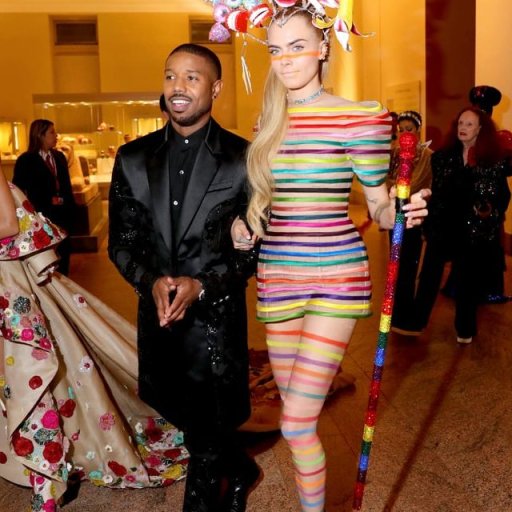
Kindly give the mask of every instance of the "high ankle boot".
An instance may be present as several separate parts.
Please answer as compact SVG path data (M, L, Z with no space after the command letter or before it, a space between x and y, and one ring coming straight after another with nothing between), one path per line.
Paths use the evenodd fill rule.
M183 512L218 512L219 508L220 486L220 474L218 462L206 458L192 457L189 462L187 473L185 492L183 507Z
M238 465L236 473L228 476L228 486L225 494L222 500L222 504L220 510L222 512L246 512L247 497L258 481L262 471L253 459L246 457L242 464Z

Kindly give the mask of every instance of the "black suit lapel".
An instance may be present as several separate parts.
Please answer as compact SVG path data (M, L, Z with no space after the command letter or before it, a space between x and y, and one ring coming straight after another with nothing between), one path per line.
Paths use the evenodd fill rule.
M155 227L161 234L170 252L172 252L173 242L170 201L169 164L169 152L167 143L167 129L165 138L155 151L146 155L146 164L147 174L151 198L151 205Z
M219 161L214 155L206 142L201 144L189 181L183 202L183 206L177 229L176 238L177 246L180 244L194 218L198 211L212 181L218 171Z

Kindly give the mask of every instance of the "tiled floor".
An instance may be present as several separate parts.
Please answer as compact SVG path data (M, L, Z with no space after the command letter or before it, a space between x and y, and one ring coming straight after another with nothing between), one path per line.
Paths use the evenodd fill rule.
M417 339L392 335L389 340L375 434L362 511L368 512L512 512L512 416L510 412L512 404L512 303L481 307L479 321L481 331L470 346L457 346L453 326L453 303L440 295L428 329ZM342 391L329 400L320 419L319 428L328 456L327 512L350 512L364 415L366 408L379 320L379 304L386 267L387 236L372 225L364 235L369 247L375 300L373 317L359 322L343 365L344 370L356 376L355 387ZM277 433L255 436L249 442L265 474L263 481L250 497L248 512L283 512L300 510L294 492L293 473L287 448ZM131 511L171 512L181 510L182 482L166 489L127 491L114 491L83 484L78 497L63 509L69 512ZM135 317L135 296L108 261L103 247L98 254L72 256L72 277L132 321ZM0 512L18 512L24 510L29 499L29 491L0 480ZM251 320L250 337L252 346L263 347L262 327ZM506 278L507 293L512 293L510 269Z

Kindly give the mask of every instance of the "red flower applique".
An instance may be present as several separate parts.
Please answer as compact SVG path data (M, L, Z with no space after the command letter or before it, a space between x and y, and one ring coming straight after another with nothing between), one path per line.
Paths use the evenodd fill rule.
M34 390L40 387L43 383L42 378L39 376L33 376L29 381L29 387Z
M8 308L9 304L9 302L5 297L1 296L0 297L0 309L3 309L1 310Z
M33 237L33 241L36 248L36 249L40 249L48 246L51 242L51 240L47 233L43 230L45 229L41 229L39 230L34 232Z
M127 474L127 469L123 466L115 461L108 461L108 466L113 472L116 476L123 477Z
M182 451L179 449L170 449L163 452L165 457L170 459L174 459L178 457L182 454Z
M32 441L29 439L21 436L17 433L13 435L12 442L13 448L16 454L22 457L25 457L33 452L34 448Z
M1 330L3 337L7 340L12 340L13 333L12 329L6 328L2 328Z
M5 464L7 461L7 457L5 453L4 452L0 452L0 464Z
M63 455L63 449L60 443L51 441L45 445L43 451L43 455L46 460L51 463L56 463L60 461Z
M145 431L146 436L149 438L151 442L157 442L162 439L163 435L163 433L161 429L154 427L156 428L147 428Z
M60 414L64 417L68 418L72 416L76 407L76 403L73 399L69 399L64 402L64 403L59 409Z

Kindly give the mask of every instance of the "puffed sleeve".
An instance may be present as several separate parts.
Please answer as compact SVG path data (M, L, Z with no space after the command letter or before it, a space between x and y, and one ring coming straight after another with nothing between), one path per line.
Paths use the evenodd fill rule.
M375 102L364 102L356 104L352 112L348 114L342 137L347 150L347 154L352 164L353 171L361 183L366 186L377 186L385 182L388 173L390 161L390 149L392 120L387 110L382 109L381 105Z

